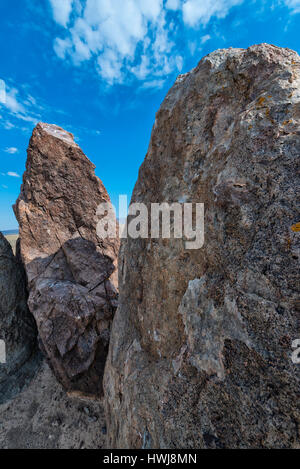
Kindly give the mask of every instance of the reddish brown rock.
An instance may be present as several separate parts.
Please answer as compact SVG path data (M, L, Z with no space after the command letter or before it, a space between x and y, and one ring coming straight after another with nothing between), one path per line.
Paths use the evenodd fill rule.
M111 201L101 181L94 174L95 167L88 159L74 141L71 134L56 126L40 123L34 130L29 145L27 163L20 195L14 208L20 226L21 254L27 274L29 293L29 307L35 318L38 328L41 347L47 357L56 376L68 391L74 391L88 395L100 395L102 388L102 376L108 348L111 323L117 302L116 262L119 243L118 239L99 239L96 232L97 218L96 213L99 203Z
M205 243L201 249L189 250L182 239L130 239L122 241L119 277L120 299L113 325L104 383L109 448L299 448L300 408L300 366L292 360L293 340L300 339L299 296L299 233L295 227L299 221L300 85L300 57L293 51L263 44L246 49L218 50L204 58L194 70L178 78L157 114L148 153L140 171L131 202L187 202L205 203Z

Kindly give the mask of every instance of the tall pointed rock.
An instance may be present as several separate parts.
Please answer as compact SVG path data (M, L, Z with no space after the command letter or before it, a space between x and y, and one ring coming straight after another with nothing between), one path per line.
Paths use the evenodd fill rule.
M14 208L20 227L20 248L28 279L29 297L28 305L37 323L41 347L47 357L56 376L68 391L73 391L87 395L99 396L102 392L102 379L109 341L111 322L117 305L117 292L116 269L119 244L118 238L101 240L97 234L96 227L98 219L96 214L99 204L109 202L109 196L104 186L94 173L95 166L91 163L74 141L72 134L54 125L39 123L34 130L29 144L27 161L20 195Z

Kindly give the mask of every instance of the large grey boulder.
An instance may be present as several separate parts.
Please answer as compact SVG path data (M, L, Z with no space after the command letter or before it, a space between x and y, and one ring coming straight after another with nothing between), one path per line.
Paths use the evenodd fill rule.
M299 223L300 85L300 57L291 50L263 44L246 49L218 50L203 58L197 67L189 73L179 77L164 101L157 115L149 149L133 193L132 202L192 202L205 204L205 243L201 249L188 250L181 239L129 239L122 242L119 266L119 307L114 320L104 382L108 431L108 448L299 448L300 408L300 366L292 361L292 341L300 338L299 305Z
M0 338L1 342L0 385L0 404L13 397L22 389L25 384L29 383L34 375L39 363L39 355L36 342L37 333L34 320L28 309L27 304L26 279L23 266L19 258L14 256L11 246L1 232L0 235Z

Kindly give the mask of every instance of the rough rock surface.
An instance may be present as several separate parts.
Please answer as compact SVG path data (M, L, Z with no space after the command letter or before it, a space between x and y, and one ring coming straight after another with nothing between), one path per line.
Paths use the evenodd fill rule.
M300 448L300 366L292 362L292 340L300 338L299 305L299 233L294 225L298 222L300 131L300 57L293 51L263 44L246 49L218 50L203 58L197 67L189 73L179 77L158 112L148 153L142 166L131 202L205 202L205 245L200 250L186 250L182 239L122 240L119 268L120 305L114 320L109 354L104 381L109 447L130 448Z
M102 403L97 400L86 399L68 395L57 381L47 363L44 361L38 372L29 385L14 399L0 406L0 449L99 449L104 447L106 430Z
M14 256L11 246L4 236L0 232L0 340L5 343L5 352L0 358L0 404L10 399L18 393L33 377L38 367L39 361L39 355L37 351L37 333L34 321L27 306L26 279L24 269L19 258Z
M28 305L36 320L42 350L48 358L55 375L68 391L74 391L87 395L100 395L102 391L102 377L108 349L111 322L115 311L117 298L116 263L119 243L118 239L100 239L96 232L96 226L99 219L96 215L98 204L111 201L102 183L94 174L95 167L83 153L70 134L57 126L41 123L34 129L28 150L28 156L20 195L14 208L20 226L21 254L27 274L29 293Z

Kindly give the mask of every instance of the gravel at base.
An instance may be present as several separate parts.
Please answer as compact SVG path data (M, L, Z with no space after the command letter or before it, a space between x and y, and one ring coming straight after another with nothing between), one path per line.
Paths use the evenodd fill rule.
M99 449L104 447L105 437L105 426L103 410L101 402L74 397L69 397L57 382L46 362L43 363L39 371L28 387L14 399L0 406L0 449Z

